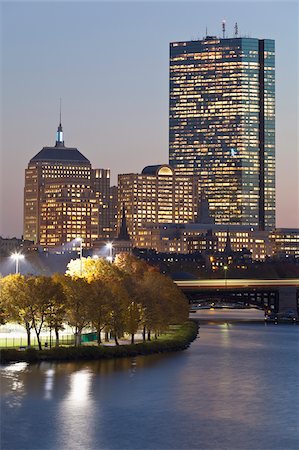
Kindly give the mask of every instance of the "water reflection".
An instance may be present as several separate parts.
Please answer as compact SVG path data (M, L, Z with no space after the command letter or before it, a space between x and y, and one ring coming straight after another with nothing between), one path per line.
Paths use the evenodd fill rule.
M73 373L70 377L70 391L64 403L72 407L79 407L81 408L88 403L90 392L92 373L87 370L83 370Z
M6 405L10 408L15 408L20 407L22 403L22 399L25 393L24 388L24 383L21 376L24 371L27 367L29 363L23 362L20 362L5 366L2 368L3 380L1 384L1 388L6 394L4 398Z
M11 365L2 369L2 447L7 450L30 449L42 450L136 449L234 449L251 450L271 448L271 450L295 450L299 440L297 409L299 401L299 327L265 327L261 324L225 325L203 325L200 329L200 339L194 342L188 350L172 354L104 361L27 365ZM18 381L22 395L18 408L12 408L9 403L19 390Z
M52 399L52 394L54 383L54 376L55 372L54 369L47 369L45 373L45 399L50 400Z
M21 372L25 370L28 365L28 363L24 362L17 362L3 367L2 371L5 373L12 373L10 374Z
M94 414L93 407L94 401L91 395L91 389L93 373L88 368L73 372L68 378L67 393L60 403L58 415L60 425L59 430L61 437L61 448L67 449L78 448L92 448L94 421ZM96 414L99 415L99 407Z
M132 358L131 363L130 372L130 376L131 378L135 376L137 369L137 358Z

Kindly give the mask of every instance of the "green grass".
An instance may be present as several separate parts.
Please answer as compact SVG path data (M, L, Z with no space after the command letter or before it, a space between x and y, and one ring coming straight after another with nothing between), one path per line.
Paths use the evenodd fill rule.
M85 360L95 360L134 356L177 351L186 349L197 336L198 330L198 322L190 320L181 325L171 328L169 333L151 341L144 342L133 344L114 346L92 346L66 347L38 350L31 348L24 351L20 351L15 349L3 349L1 352L1 363L6 363L14 361L25 361L29 362L48 361L62 361Z
M27 337L26 336L22 337L14 337L0 338L0 349L10 348L14 348L18 349L21 347L27 347ZM67 346L74 345L74 335L65 335L60 337L60 346ZM37 339L33 334L31 340L31 348L38 348L38 344ZM49 347L50 343L49 337L44 336L40 338L43 348L47 341ZM55 346L55 339L52 335L52 346Z

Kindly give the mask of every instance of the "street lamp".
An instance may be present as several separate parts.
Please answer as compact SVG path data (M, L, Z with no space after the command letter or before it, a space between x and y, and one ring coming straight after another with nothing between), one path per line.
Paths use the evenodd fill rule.
M111 264L113 259L112 254L113 246L112 242L108 242L106 245L106 247L109 251L109 257L108 255L107 259Z
M77 237L75 240L80 243L79 255L80 259L80 276L82 276L82 260L83 250L82 246L83 240L81 237Z
M228 267L229 266L225 265L223 267L225 275L225 289L227 286L227 273Z
M15 273L18 274L19 272L19 261L24 259L24 255L20 253L16 252L11 255L11 256L15 261Z

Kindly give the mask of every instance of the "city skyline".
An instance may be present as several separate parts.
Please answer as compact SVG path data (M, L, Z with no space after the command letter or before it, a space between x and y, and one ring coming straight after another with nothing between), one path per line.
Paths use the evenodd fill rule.
M282 3L272 4L269 13L274 23L262 24L262 19L253 20L253 12L262 14L267 7L266 3L254 4L249 12L249 3L235 5L233 13L232 3L218 3L219 11L215 16L215 8L205 3L191 3L188 11L179 3L163 3L160 8L155 3L133 4L129 3L105 4L99 2L84 8L78 3L56 4L2 4L3 42L3 73L2 130L1 208L2 212L0 234L4 236L22 235L24 171L29 159L44 146L52 145L59 116L59 97L62 97L62 109L66 146L75 146L97 167L110 168L114 183L118 174L139 172L145 166L151 164L168 164L168 57L169 41L199 39L205 35L205 24L211 34L221 35L221 18L226 17L228 34L232 37L234 24L238 21L241 36L250 32L252 37L276 39L277 82L277 227L299 227L297 172L298 161L296 135L297 106L296 101L296 67L297 33L295 25L298 5L291 3L284 7ZM59 36L44 30L45 24L56 20L57 7L64 27ZM108 34L104 18L119 22L118 15L125 14L122 26ZM287 40L275 24L279 20L287 22L290 35ZM178 22L180 10L190 22L182 26ZM104 31L102 36L97 29L99 16ZM195 24L194 14L201 11L200 20ZM99 51L101 64L97 64L95 50ZM147 32L156 24L155 33L151 35ZM74 25L81 24L82 32ZM29 28L29 33L23 36L23 32ZM202 7L206 13L202 19ZM134 22L134 30L129 29Z

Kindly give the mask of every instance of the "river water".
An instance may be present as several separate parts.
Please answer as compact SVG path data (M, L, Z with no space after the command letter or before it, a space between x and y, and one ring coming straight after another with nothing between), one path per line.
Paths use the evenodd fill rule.
M299 450L299 327L295 325L265 325L261 323L242 323L230 322L226 315L224 321L217 323L214 312L207 312L205 318L213 318L213 324L206 321L201 325L198 338L187 351L170 354L123 359L111 361L28 365L24 362L1 367L1 449L40 449L84 450L91 449L159 449Z

